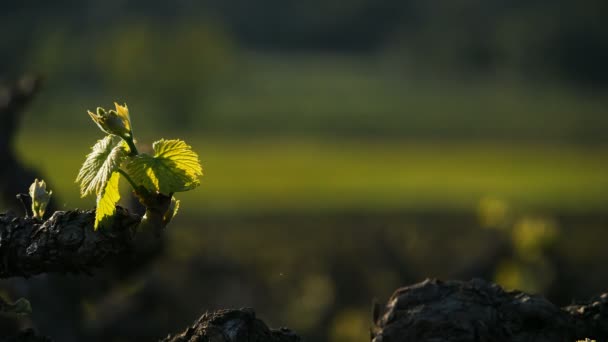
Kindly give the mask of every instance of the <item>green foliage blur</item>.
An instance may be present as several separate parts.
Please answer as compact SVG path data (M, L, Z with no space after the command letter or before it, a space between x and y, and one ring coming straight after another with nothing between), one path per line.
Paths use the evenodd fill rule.
M46 79L43 90L24 115L15 147L24 161L40 170L61 209L94 207L94 199L80 199L74 179L91 140L103 137L89 121L86 111L116 102L129 104L140 151L150 152L149 140L183 138L198 152L206 173L199 188L181 196L180 212L167 233L168 246L163 256L138 274L105 281L96 295L82 294L72 327L46 324L42 313L31 322L58 340L128 340L147 336L153 339L182 328L203 311L223 307L253 306L260 317L274 326L289 326L310 341L367 341L372 297L384 302L396 288L430 277L453 278L485 277L507 287L542 293L562 305L591 296L608 282L605 270L608 215L608 95L608 2L602 0L578 1L363 0L343 1L216 0L194 1L66 1L0 3L0 81L9 81L24 73L41 73ZM46 302L32 298L34 312Z

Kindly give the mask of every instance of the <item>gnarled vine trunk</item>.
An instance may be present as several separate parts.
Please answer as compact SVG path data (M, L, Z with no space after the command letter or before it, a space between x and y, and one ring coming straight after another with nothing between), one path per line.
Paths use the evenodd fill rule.
M500 286L478 279L468 281L449 281L429 280L397 290L390 299L383 314L377 318L372 334L373 342L430 341L439 342L474 341L519 342L530 341L547 342L566 341L570 342L587 337L602 341L608 339L608 293L603 294L585 303L559 308L541 296L527 294L520 291L505 291Z
M301 340L297 335L288 329L284 328L277 330L269 329L264 322L256 318L255 313L252 309L241 309L239 310L220 310L202 315L193 325L187 328L181 333L174 335L170 335L160 342L205 342L209 341L218 342L297 342Z

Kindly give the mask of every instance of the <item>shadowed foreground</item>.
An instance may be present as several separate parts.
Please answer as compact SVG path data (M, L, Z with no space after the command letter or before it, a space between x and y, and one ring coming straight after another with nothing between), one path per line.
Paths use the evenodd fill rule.
M374 312L375 327L372 332L373 342L424 341L571 341L588 337L598 339L608 339L608 292L585 303L559 308L541 296L527 294L520 291L505 291L500 286L477 279L468 282L429 280L397 290L390 299L381 318ZM93 211L79 211L57 212L44 222L37 220L6 215L0 216L0 256L4 262L0 271L0 277L25 276L43 273L90 273L92 268L99 266L107 256L128 253L134 241L134 229L139 217L119 208L113 229L103 233L93 231ZM180 334L168 337L163 341L271 342L299 341L299 337L287 329L272 331L261 321L256 318L252 309L220 310L203 316L193 325ZM29 341L36 340L29 332L24 332L11 341Z
M95 232L93 228L94 211L57 211L46 221L4 214L0 215L0 258L3 262L0 268L0 279L17 276L24 277L45 273L91 273L94 268L101 266L109 256L119 256L131 252L135 241L136 227L140 217L130 213L118 206L113 228ZM249 308L239 310L221 310L205 314L183 332L173 336L169 336L163 341L170 342L185 341L244 342L296 342L300 340L298 336L287 329L270 330L265 323L255 317L255 312ZM25 330L12 337L0 336L0 341L51 341L45 337L36 335L33 330Z
M255 312L251 309L246 308L237 310L220 310L210 313L203 314L193 325L188 327L181 333L168 336L160 342L299 342L301 338L288 329L284 328L277 330L272 330L267 327L265 323L255 317ZM39 336L32 330L26 330L13 337L0 337L0 341L5 342L50 342L51 340L43 336Z

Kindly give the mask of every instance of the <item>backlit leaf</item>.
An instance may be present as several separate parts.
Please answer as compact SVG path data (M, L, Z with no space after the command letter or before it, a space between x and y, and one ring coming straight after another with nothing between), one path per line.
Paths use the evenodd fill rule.
M125 142L119 137L112 135L108 135L103 139L99 140L92 148L81 168L77 177L76 182L80 182L81 194L82 197L92 193L100 194L101 193L113 172L117 169L126 157L128 153L128 148Z
M95 220L94 229L96 230L100 227L107 227L112 225L112 221L116 210L116 203L120 200L119 185L120 174L117 172L113 172L106 184L97 198L97 206L95 216Z
M143 186L150 191L156 191L166 195L176 192L191 190L200 184L199 179L202 175L202 168L199 161L198 156L186 143L180 140L162 140L153 143L154 156L142 153L133 158L126 166L127 172L134 182Z

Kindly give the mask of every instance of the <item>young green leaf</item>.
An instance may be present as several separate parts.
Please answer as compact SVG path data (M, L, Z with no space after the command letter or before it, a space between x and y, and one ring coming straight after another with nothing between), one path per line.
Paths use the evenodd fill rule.
M154 156L144 154L140 154L133 158L127 163L126 168L129 175L135 183L140 184L148 190L160 192L165 195L169 195L174 192L178 192L190 190L200 185L199 178L202 174L202 168L199 161L198 156L184 141L178 140L166 140L162 139L153 144Z
M117 172L113 172L102 190L97 197L97 204L95 217L94 230L97 230L99 226L106 227L111 226L114 215L116 211L116 203L120 200L119 185L120 174Z
M99 195L101 193L113 172L117 169L127 156L127 144L119 137L112 135L108 135L104 139L100 140L92 147L92 151L87 155L86 159L81 168L77 177L76 182L80 183L82 197L94 192Z

